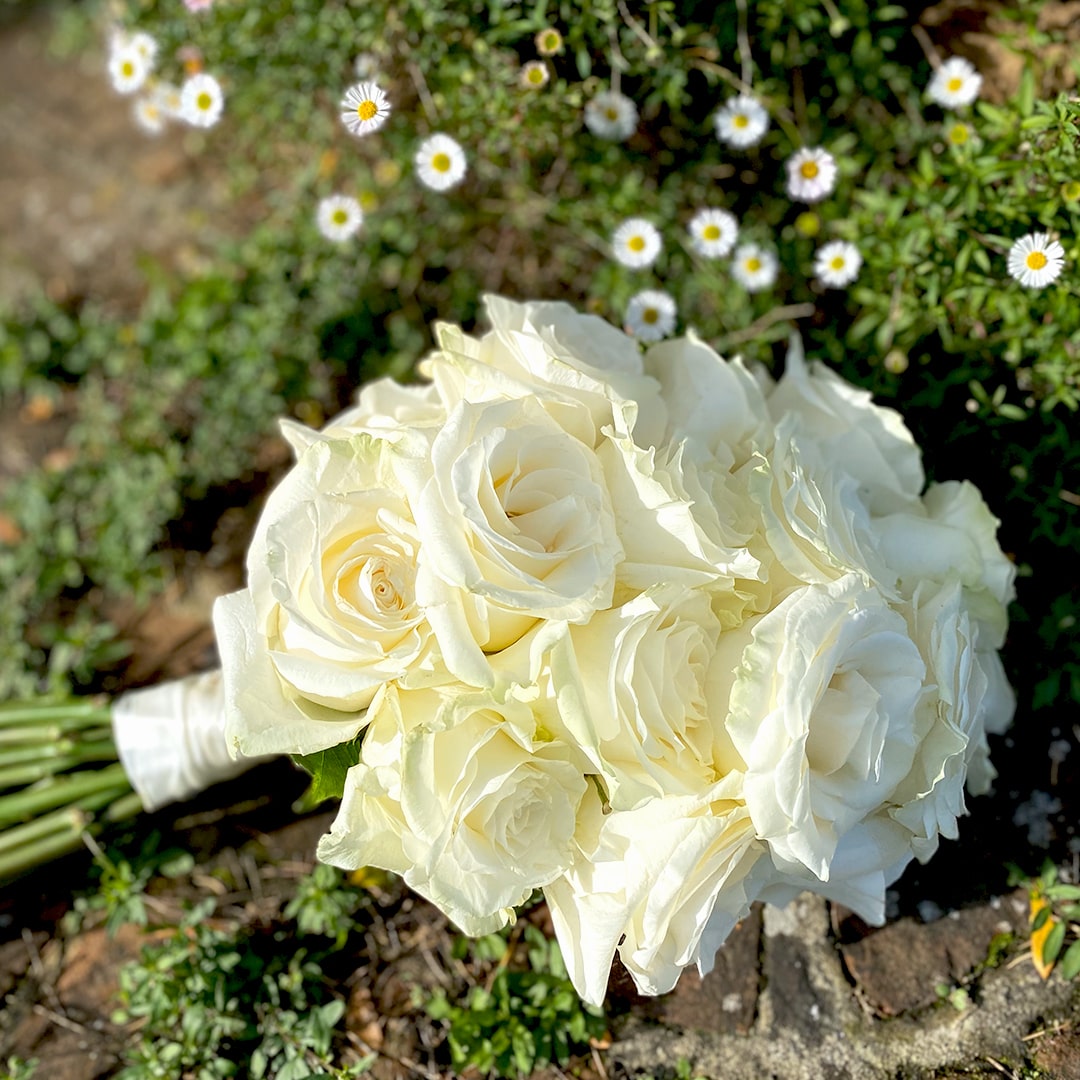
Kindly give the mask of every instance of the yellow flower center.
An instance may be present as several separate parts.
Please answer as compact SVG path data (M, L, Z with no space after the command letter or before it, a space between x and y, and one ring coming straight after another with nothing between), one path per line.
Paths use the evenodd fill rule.
M451 166L451 162L448 155L440 152L432 156L431 165L437 172L443 173L448 172Z
M545 74L545 69L538 67L534 67L529 69L527 76L529 82L533 84L539 85L544 82Z
M961 123L954 124L949 132L949 141L955 145L963 145L969 140L969 130L965 124Z
M657 322L659 317L659 312L654 308L646 308L642 314L642 321L647 324L653 324Z
M963 86L963 80L958 77L954 77L948 81L946 85L949 92L955 93L960 91Z
M749 117L741 113L736 113L732 119L733 126L740 129L745 128L749 125Z
M630 238L627 243L627 247L634 252L641 252L646 246L644 239L639 235L635 235Z
M721 235L720 228L714 224L707 224L702 231L702 236L705 241L714 241L719 239Z
M1041 251L1036 251L1029 252L1025 260L1027 268L1033 270L1039 270L1045 267L1048 261L1046 255Z
M615 122L619 117L619 113L614 107L610 106L605 111L605 117L610 121Z
M750 257L745 260L744 265L745 270L750 273L757 273L762 267L762 263L757 257Z
M844 269L845 263L843 256L838 255L833 257L829 264L832 270L839 271Z
M339 208L332 213L332 222L337 225L345 225L348 219L348 216L345 210Z
M134 64L130 61L124 61L121 66L121 72L124 77L132 77L135 71Z
M208 111L212 106L213 100L210 94L204 91L199 94L196 100L196 106L201 111Z
M361 121L367 121L372 119L377 114L378 110L377 106L372 100L368 99L361 102L357 108L357 113Z
M553 53L561 46L561 37L556 31L547 31L542 38L542 48L546 51Z
M817 163L811 159L802 163L799 170L802 177L809 180L817 177L820 171Z

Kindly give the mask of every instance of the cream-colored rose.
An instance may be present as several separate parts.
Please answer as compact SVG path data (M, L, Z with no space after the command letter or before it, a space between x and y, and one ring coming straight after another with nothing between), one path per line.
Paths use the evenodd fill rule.
M996 534L1000 522L992 514L975 486L969 482L950 481L930 486L920 503L905 511L880 517L874 521L883 554L891 570L897 574L905 594L910 597L920 582L928 579L943 583L956 577L969 590L985 590L999 606L996 611L982 609L979 619L996 638L1003 638L1006 621L1005 607L1015 596L1015 568L997 543Z
M391 442L360 434L348 439L317 440L302 451L296 464L268 498L248 553L248 588L220 599L215 608L215 625L224 671L229 744L240 754L311 753L350 739L365 725L364 711L383 682L404 678L431 664L431 633L421 607L417 604L415 584L421 543L409 504L395 471L399 449Z
M591 833L583 828L580 855L567 873L545 886L544 892L569 974L580 996L588 1003L600 1004L604 998L615 948L642 994L662 994L672 989L684 967L696 962L703 975L712 969L716 950L755 899L756 880L752 872L766 850L757 840L740 791L740 776L734 773L699 795L655 797L632 810L614 811L593 821Z
M445 416L445 410L432 384L402 385L390 378L380 378L364 385L358 393L356 405L333 417L319 432L288 419L280 421L282 433L297 454L315 441L328 438L348 438L355 434L366 433L376 437L395 438L407 427L421 428L441 423Z
M664 442L688 440L687 454L697 460L706 456L726 470L743 465L754 448L765 452L771 447L773 426L760 385L739 359L726 361L691 332L685 337L662 342L650 347L645 358L646 371L660 382L668 413L668 425Z
M787 416L797 421L795 428L799 445L812 444L823 471L850 476L856 481L858 497L872 514L879 515L907 508L919 497L925 481L920 452L898 412L875 404L869 392L855 387L818 362L807 366L799 336L792 334L783 376L767 396L768 411L777 423Z
M937 849L939 835L953 840L958 836L957 818L967 812L964 797L965 780L973 794L985 792L994 776L986 736L988 719L993 731L1000 731L1003 715L1007 724L1015 703L994 651L978 649L979 628L966 603L967 593L956 579L943 586L927 581L917 588L908 612L912 635L927 663L928 680L936 689L921 702L916 717L918 746L912 768L891 796L890 816L911 831L910 845L916 857L925 862Z
M842 835L887 800L911 767L916 747L913 715L924 692L925 665L901 615L890 609L880 594L851 575L828 585L804 587L793 592L773 610L730 634L748 637L731 692L727 729L746 765L745 798L757 832L780 858L803 864L822 881L829 880L831 863Z
M617 810L630 809L647 799L665 795L699 794L717 781L738 757L717 747L727 700L711 701L709 676L720 628L706 592L659 584L617 608L596 613L586 624L571 626L551 650L551 677L559 702L562 723L589 758L605 786L611 806Z
M473 402L528 397L537 401L568 431L593 448L599 443L601 428L611 425L622 434L632 433L640 445L651 446L663 433L666 413L656 382L644 375L636 344L625 334L594 316L580 315L564 304L519 304L500 298L485 298L493 329L478 339L465 334L458 326L440 324L435 327L438 349L420 364L421 372L435 381L443 401L450 410L462 399Z
M318 848L319 859L349 870L371 864L401 874L409 887L432 901L464 932L474 935L493 932L513 919L513 908L570 867L579 808L585 798L598 799L583 773L580 754L552 737L541 721L551 707L532 690L516 688L501 701L491 694L444 690L400 691L391 683L372 706L373 719L363 742L361 763L350 770L339 815Z
M777 424L774 445L767 454L756 453L740 471L760 509L764 539L776 560L794 583L827 584L852 572L891 596L896 576L878 550L879 538L855 479L849 474L835 470L819 457L814 443L800 439L797 419L788 415Z
M623 556L601 464L593 450L566 432L538 402L524 398L474 404L463 401L453 410L431 445L431 472L410 478L410 496L424 549L416 593L437 636L448 668L464 681L479 680L480 652L496 653L521 637L537 619L583 620L611 603L617 566Z

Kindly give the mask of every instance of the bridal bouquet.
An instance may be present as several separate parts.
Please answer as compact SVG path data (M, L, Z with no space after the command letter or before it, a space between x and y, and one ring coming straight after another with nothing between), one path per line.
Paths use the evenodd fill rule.
M490 933L513 919L513 907L543 889L572 981L588 1003L602 1000L616 949L643 994L665 993L690 963L708 972L717 948L755 899L782 903L808 888L881 923L885 888L912 858L929 859L942 836L955 837L965 791L984 792L993 778L986 738L1009 724L1014 702L999 660L1014 572L995 540L996 521L970 482L925 485L919 451L899 416L821 366L807 366L795 339L779 382L720 356L693 335L641 349L628 335L562 304L487 300L491 330L479 338L442 324L419 386L377 381L322 432L285 422L297 463L269 497L248 554L248 588L218 600L214 618L224 670L225 741L232 755L296 754L342 805L318 857L347 870L369 865L396 872L468 934Z

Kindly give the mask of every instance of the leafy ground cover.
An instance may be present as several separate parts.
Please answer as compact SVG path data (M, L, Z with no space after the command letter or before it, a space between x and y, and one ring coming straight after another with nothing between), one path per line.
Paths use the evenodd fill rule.
M344 405L358 381L386 372L404 375L426 347L432 319L473 323L482 292L565 298L621 323L630 295L647 286L672 292L682 327L778 371L791 325L801 329L807 350L904 412L935 479L970 478L985 492L1021 574L1005 659L1020 702L1015 730L993 748L1000 775L995 796L974 803L957 844L898 884L895 914L915 917L985 901L1007 890L1008 863L1034 874L1047 857L1076 884L1080 595L1080 442L1077 438L1077 118L1066 4L940 5L925 11L859 2L728 4L719 20L713 4L436 4L406 1L392 5L219 3L204 13L144 4L54 6L28 28L23 9L5 10L1 44L49 41L48 101L4 106L3 130L46 177L64 174L50 154L71 136L77 162L66 191L21 175L7 200L9 260L27 273L5 281L0 357L0 698L51 688L111 691L207 662L206 597L234 586L258 501L287 462L272 426L286 412L312 424ZM535 941L543 913L527 917L513 941L462 952L435 913L385 882L350 894L345 944L303 921L341 892L325 880L287 914L302 869L296 859L246 863L241 836L214 832L198 866L162 878L155 857L137 858L143 832L100 885L113 911L145 913L173 990L214 1013L178 1051L193 1076L215 1059L246 1058L251 1075L304 1075L301 1068L448 1071L475 1035L476 1069L534 1067L544 1047L483 1042L527 1006L575 1039L576 1069L593 1070L607 1035L559 997L558 962ZM143 142L105 78L102 44L105 14L160 37L162 75L178 80L192 57L223 80L228 106L221 127ZM14 887L1 908L4 935L32 934L42 970L22 970L7 991L70 1021L48 996L48 943L86 941L101 913L54 928L91 865L86 859ZM96 1074L179 1075L163 1042L174 1016L133 969ZM726 263L700 257L684 231L692 213L709 204L735 212L746 237L772 247L781 267L775 287L755 294L734 287ZM395 113L379 134L357 142L338 123L336 106L360 52L387 78ZM1012 240L1037 229L1059 233L1068 258L1061 280L1040 292L1022 289L1004 270ZM719 103L750 83L776 119L762 144L738 155L717 143L711 119ZM468 149L469 177L456 192L426 192L411 170L418 139L448 129ZM841 172L835 196L810 208L784 195L784 161L802 143L829 148ZM925 98L932 57L969 54L985 73L981 103L950 114ZM584 102L614 84L636 101L642 121L628 142L604 142L582 127ZM631 215L654 221L665 248L654 267L634 271L608 257L613 230ZM366 214L360 235L339 248L317 234L315 204L334 190L356 195ZM850 289L824 290L810 272L816 248L831 238L856 242L864 265ZM119 168L102 174L92 131L107 131ZM521 86L523 64L540 60L549 76L542 89ZM535 35L549 26L561 31L560 51L542 56ZM274 833L288 816L265 808L253 830ZM89 222L110 222L112 241L94 249ZM231 982L199 983L227 954ZM40 243L55 228L60 260ZM271 1013L291 1018L284 1033L266 1022ZM3 1051L34 1057L33 1042Z

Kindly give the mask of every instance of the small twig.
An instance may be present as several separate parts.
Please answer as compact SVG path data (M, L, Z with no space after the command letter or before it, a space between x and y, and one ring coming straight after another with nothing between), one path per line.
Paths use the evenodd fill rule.
M912 28L912 32L918 42L931 66L936 70L941 66L941 59L932 41L924 28L919 24L915 24Z
M438 123L438 113L421 69L414 61L409 61L407 68L416 89L426 116L433 125Z
M39 1003L35 1003L33 1007L34 1013L47 1019L52 1023L83 1036L92 1034L92 1029L71 1019L64 1015Z
M788 319L795 320L808 317L814 313L816 309L814 304L807 302L802 304L785 305L773 309L742 330L734 332L722 339L725 348L752 340L771 325Z
M650 49L659 48L658 44L648 33L638 20L631 14L623 0L618 0L617 7L624 20L637 37Z
M739 55L741 70L742 82L748 86L752 83L753 73L752 60L748 30L748 12L746 0L737 0L738 17L737 26L737 48Z

